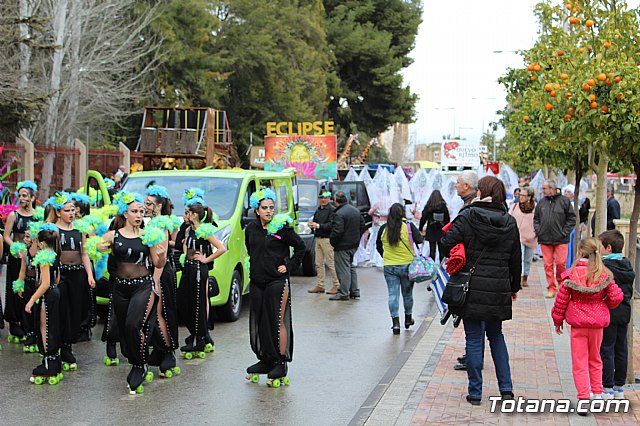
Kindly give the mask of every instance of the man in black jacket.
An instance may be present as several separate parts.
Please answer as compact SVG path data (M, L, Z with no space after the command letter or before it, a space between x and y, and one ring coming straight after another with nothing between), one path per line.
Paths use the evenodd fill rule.
M557 284L562 282L561 276L566 267L570 235L575 225L576 221L574 210L569 199L563 195L557 194L557 186L554 180L546 180L541 187L544 196L536 206L534 213L534 229L542 251L545 273L548 284L546 298L554 298L557 291Z
M330 300L349 300L349 298L356 299L360 297L360 292L357 281L357 273L353 263L353 258L358 247L361 236L364 230L365 223L358 209L348 203L348 200L344 192L340 191L335 193L334 202L336 208L332 223L332 227L330 235L330 242L334 249L335 266L340 285L338 293L331 297Z
M313 230L315 237L315 258L317 273L317 279L316 286L312 289L308 290L309 293L324 293L325 281L325 263L330 272L333 284L332 288L325 293L329 294L336 295L339 284L334 262L334 251L329 241L330 231L335 209L330 203L331 199L331 191L322 191L319 195L319 205L312 219L309 223L309 227Z

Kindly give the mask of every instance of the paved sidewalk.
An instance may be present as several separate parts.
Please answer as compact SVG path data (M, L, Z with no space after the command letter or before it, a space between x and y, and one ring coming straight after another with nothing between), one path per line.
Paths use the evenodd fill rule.
M466 372L452 370L457 357L464 353L464 332L462 326L455 330L450 323L440 327L438 314L435 318L426 318L418 331L412 346L397 361L354 418L351 424L382 425L484 424L507 425L524 423L546 425L640 425L640 385L626 385L625 397L630 400L630 411L625 414L601 414L582 417L577 414L509 414L491 413L489 397L499 395L495 371L487 342L485 355L483 401L482 406L472 406L466 402L467 386ZM503 329L508 347L515 395L528 399L551 399L568 398L575 401L576 393L572 378L568 328L561 337L555 334L550 314L553 300L544 299L546 284L541 260L533 265L528 287L521 291L514 305L513 320L503 322ZM636 376L640 375L640 301L636 300L635 307L634 363Z

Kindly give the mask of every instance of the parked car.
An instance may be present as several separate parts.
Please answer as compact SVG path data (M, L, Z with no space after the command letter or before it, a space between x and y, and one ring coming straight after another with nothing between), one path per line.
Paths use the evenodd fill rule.
M130 175L122 189L143 194L149 185L154 184L165 186L174 205L174 214L181 218L184 213L183 194L185 189L192 187L202 188L205 192L205 201L219 217L217 236L227 249L227 253L215 261L213 269L208 274L216 281L220 290L219 294L210 298L211 306L216 307L218 316L225 321L234 321L238 319L242 304L242 295L249 292L249 259L245 245L244 228L248 222L256 219L249 202L250 195L259 188L271 187L277 195L276 213L288 213L297 222L297 215L294 188L296 179L293 169L280 172L270 172L254 170L223 170L206 168L201 170L169 170L138 172ZM89 174L85 187L100 192L103 204L108 205L111 201L101 176L95 172ZM108 286L107 293L98 294L98 303L102 305L108 304ZM177 279L180 280L181 272L177 272Z

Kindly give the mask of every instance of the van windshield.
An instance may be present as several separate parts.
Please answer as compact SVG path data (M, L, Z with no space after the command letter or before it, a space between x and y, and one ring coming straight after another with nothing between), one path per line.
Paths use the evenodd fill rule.
M130 176L125 183L123 189L130 192L137 192L144 195L147 187L154 184L166 187L174 207L173 213L178 216L184 215L184 205L182 197L186 189L193 187L197 187L203 189L205 193L205 201L210 208L223 220L229 219L232 215L235 209L242 180L238 178L209 178L201 176L179 176L168 174L166 176L146 177L142 177Z
M318 193L319 187L316 182L304 182L298 181L298 200L299 210L304 211L315 211L319 205L318 198Z

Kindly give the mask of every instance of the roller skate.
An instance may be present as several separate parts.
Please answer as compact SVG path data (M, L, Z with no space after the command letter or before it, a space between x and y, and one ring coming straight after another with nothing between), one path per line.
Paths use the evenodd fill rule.
M128 390L130 395L140 394L144 393L144 389L143 382L151 383L154 377L153 373L149 371L146 365L142 366L136 366L134 365L129 373L127 378L128 386Z
M173 350L168 350L164 352L164 356L159 366L159 376L165 378L170 378L174 376L180 375L181 372L180 367L176 367L176 359Z
M103 359L105 366L117 366L121 363L117 355L116 347L116 343L114 342L107 341L106 346L106 355Z
M10 334L8 337L8 342L11 343L15 343L17 344L22 342L26 340L24 331L21 328L18 323L13 322L11 323L10 324Z
M279 362L273 368L267 375L268 379L266 384L270 387L277 388L281 386L281 384L287 386L290 384L290 380L287 376L287 366L286 362Z
M147 359L147 364L150 366L160 366L160 365L163 360L164 356L164 352L159 349L155 348L153 348Z
M23 352L26 353L34 353L38 351L38 348L35 333L31 332L30 332L28 333L27 333L25 341L23 343Z
M205 339L205 346L204 351L207 352L212 353L210 352L215 352L216 348L213 340L209 333L207 332Z
M72 347L70 343L66 343L62 345L60 352L60 357L62 361L62 369L65 371L77 371L78 367L77 364L76 359L72 352Z
M259 383L259 375L269 373L274 367L274 362L272 361L261 360L247 368L247 374L246 379L254 383Z
M194 340L196 341L190 345L186 345L180 348L181 352L181 355L184 359L189 360L195 357L202 359L206 359L206 349L212 349L208 348L208 344L205 337L201 337Z
M63 376L61 369L61 362L59 356L45 356L43 360L42 364L33 369L30 381L37 385L42 385L46 381L51 385L56 385L62 380Z

